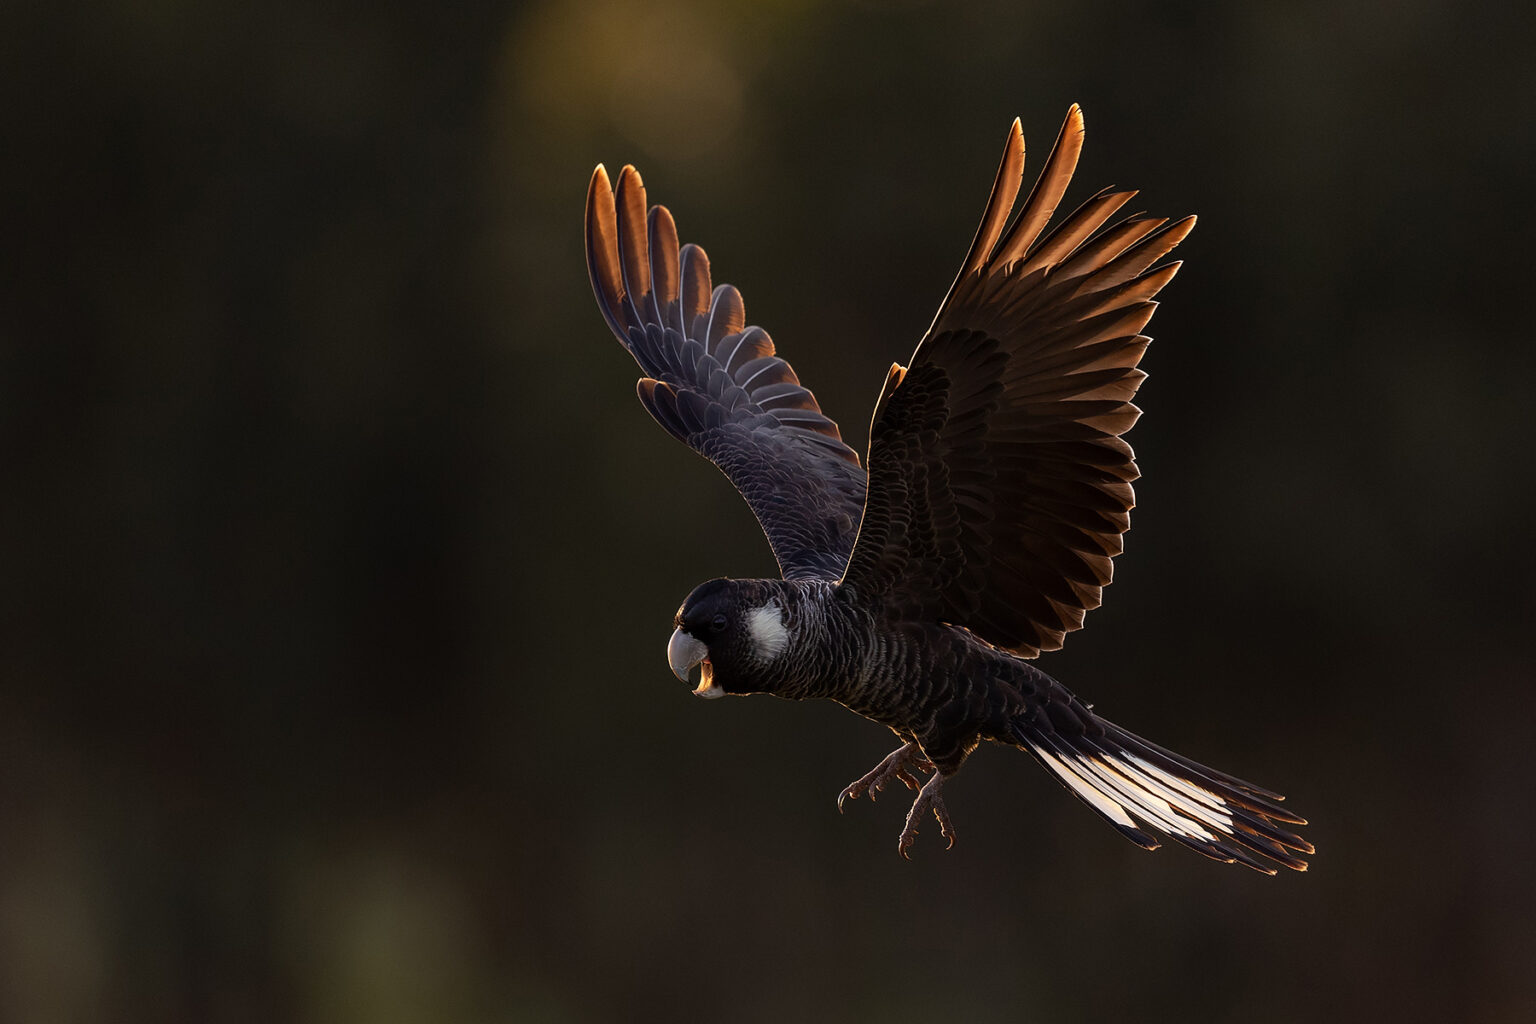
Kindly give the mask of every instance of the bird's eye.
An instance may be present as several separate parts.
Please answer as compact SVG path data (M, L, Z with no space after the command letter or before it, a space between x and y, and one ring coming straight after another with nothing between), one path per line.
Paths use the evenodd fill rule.
M720 632L724 630L726 626L727 620L725 614L718 614L713 617L710 624L713 631Z

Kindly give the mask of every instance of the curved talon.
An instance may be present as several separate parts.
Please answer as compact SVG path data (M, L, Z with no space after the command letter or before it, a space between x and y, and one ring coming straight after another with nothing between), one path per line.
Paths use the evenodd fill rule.
M867 791L866 779L862 779L844 788L839 794L837 800L839 813L843 812L844 801L848 799L857 799Z
M953 849L955 842L955 836L951 822L941 799L935 796L932 809L941 829L941 836L948 840L946 850Z

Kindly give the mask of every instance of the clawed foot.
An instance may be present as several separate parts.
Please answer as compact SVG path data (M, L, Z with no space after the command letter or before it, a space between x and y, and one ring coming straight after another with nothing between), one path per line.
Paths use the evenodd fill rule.
M885 758L876 768L844 789L838 796L838 808L841 813L845 799L856 799L867 793L871 800L893 780L898 780L918 794L908 814L898 844L898 850L904 858L910 859L908 852L915 841L919 824L931 810L940 824L941 833L948 841L948 848L953 848L955 837L952 825L940 793L943 779L915 742L908 742ZM925 783L912 770L933 773Z
M916 839L919 824L930 809L939 822L941 833L948 841L947 849L953 848L955 838L952 824L940 794L943 778L941 774L935 773L921 788L907 816L904 828L899 839L898 849L903 858L910 859L908 851Z
M884 758L876 768L844 789L838 796L838 809L841 814L845 799L857 799L867 792L872 802L879 792L894 779L898 779L910 789L919 790L922 784L917 776L913 775L909 768L914 768L922 772L933 772L933 765L923 756L917 742L908 742Z

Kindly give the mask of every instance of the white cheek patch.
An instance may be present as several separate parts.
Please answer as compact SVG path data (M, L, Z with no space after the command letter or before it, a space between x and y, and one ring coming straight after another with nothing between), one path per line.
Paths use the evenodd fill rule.
M789 644L789 633L784 623L781 608L777 602L771 601L766 604L751 611L747 618L747 626L753 642L754 653L763 660L771 660L779 655Z

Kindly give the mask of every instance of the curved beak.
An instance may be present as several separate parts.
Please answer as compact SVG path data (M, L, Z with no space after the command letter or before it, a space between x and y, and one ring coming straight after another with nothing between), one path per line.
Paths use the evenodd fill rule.
M712 668L708 660L708 650L704 643L676 628L668 644L667 655L670 668L679 679L687 684L692 668L703 664L699 686L693 691L696 696L711 698L722 696L724 691L713 683Z

